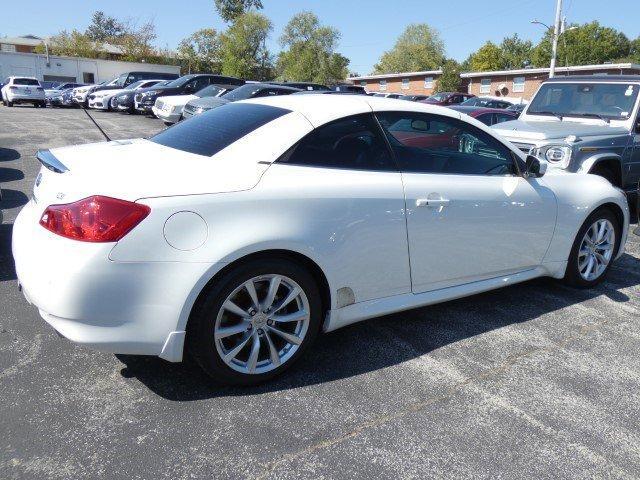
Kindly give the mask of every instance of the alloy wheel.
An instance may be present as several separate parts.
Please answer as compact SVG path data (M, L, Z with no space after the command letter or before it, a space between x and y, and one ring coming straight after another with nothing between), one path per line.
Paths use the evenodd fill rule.
M214 327L214 340L217 352L227 366L238 372L246 374L262 374L275 369L287 362L300 347L309 329L310 319L310 308L308 299L302 288L293 280L283 275L268 274L254 277L240 285L228 295L218 313Z
M587 281L592 281L597 279L605 272L613 256L615 243L616 242L614 225L607 219L597 219L587 230L582 240L578 254L578 267L581 277Z

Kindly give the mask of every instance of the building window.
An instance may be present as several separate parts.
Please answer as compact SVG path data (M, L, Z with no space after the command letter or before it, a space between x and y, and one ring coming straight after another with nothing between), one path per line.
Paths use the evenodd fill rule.
M360 81L360 86L365 87L367 86L367 82L363 80L364 81Z
M427 89L433 89L433 77L426 77L424 80L424 88Z
M512 91L515 92L524 92L525 90L525 77L514 77L513 80L513 87Z
M480 93L484 93L485 94L490 93L491 85L491 79L487 78L485 79L481 79L480 86Z
M410 88L410 79L406 78L404 78L403 80L402 78L402 83L401 88L404 90L409 90Z
M386 91L387 87L387 81L385 80L380 80L379 84L381 92L382 91Z
M4 52L15 53L16 51L16 46L12 44L0 44L0 51Z

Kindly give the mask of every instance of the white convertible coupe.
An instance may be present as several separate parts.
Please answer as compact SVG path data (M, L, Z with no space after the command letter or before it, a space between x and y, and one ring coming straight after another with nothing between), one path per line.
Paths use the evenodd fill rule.
M100 350L119 353L155 355L176 362L188 351L209 375L225 383L254 384L279 374L304 354L320 331L331 331L360 320L453 299L547 275L579 287L591 287L601 281L624 248L630 219L625 195L601 177L560 173L544 175L546 164L506 143L477 121L449 109L410 102L353 95L292 95L231 103L181 123L150 138L67 147L37 153L43 165L35 183L33 198L20 213L13 230L13 250L18 278L26 298L38 308L42 317L66 338Z

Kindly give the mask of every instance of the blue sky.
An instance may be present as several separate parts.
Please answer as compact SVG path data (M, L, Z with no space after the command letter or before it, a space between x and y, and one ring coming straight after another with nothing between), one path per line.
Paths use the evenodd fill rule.
M548 24L554 23L555 0L513 0L502 2L483 2L476 0L395 0L263 0L265 14L275 23L269 46L276 52L279 48L277 40L284 26L295 12L310 10L316 13L324 23L338 28L343 33L339 51L351 59L350 69L361 74L368 74L383 52L393 46L395 40L408 24L425 22L436 28L443 38L448 55L458 60L463 60L486 40L500 41L504 36L517 32L523 38L537 40L543 35L543 28L529 23L534 17ZM9 1L3 9L0 36L12 36L30 33L43 36L50 35L64 29L85 29L94 10L102 10L110 15L142 21L155 20L158 36L157 45L174 48L181 39L198 29L206 27L221 29L225 26L213 9L213 0L58 0L52 1L31 0L27 1ZM564 10L569 22L582 23L596 19L603 24L620 29L632 39L640 35L640 0L615 0L604 3L600 0L564 0Z

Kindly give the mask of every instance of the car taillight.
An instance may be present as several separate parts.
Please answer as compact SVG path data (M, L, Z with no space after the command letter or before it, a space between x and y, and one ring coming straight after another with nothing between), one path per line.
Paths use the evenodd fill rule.
M54 233L70 239L87 242L117 242L148 216L151 210L149 206L104 196L93 196L69 204L51 205L44 212L40 220L42 226Z

